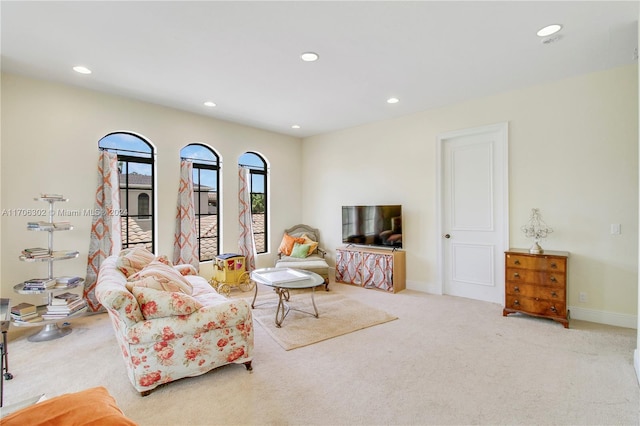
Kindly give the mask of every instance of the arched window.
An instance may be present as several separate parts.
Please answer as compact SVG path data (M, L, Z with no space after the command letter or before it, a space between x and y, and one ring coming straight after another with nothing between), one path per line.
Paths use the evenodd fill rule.
M211 260L219 253L219 183L219 157L212 149L203 144L195 143L188 145L181 149L180 154L181 158L192 161L193 165L194 204L199 258L200 262Z
M251 180L250 184L251 200L251 209L253 220L253 230L256 247L256 251L258 254L267 252L268 242L268 211L267 176L268 174L266 161L258 154L253 152L247 152L240 157L239 164L250 169L250 176Z
M121 212L122 238L122 249L140 245L145 246L150 252L155 252L155 209L154 205L155 189L154 178L155 162L154 148L151 143L139 136L124 132L117 132L106 135L98 143L99 148L117 153L118 160Z

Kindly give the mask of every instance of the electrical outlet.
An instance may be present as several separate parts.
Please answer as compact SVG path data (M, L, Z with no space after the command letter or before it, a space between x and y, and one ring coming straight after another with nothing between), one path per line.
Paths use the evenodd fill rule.
M579 295L579 302L584 303L586 303L588 298L587 297L587 293L583 292L580 292Z

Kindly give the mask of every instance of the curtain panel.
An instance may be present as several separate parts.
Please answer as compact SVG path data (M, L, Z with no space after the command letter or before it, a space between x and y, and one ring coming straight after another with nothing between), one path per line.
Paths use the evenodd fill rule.
M89 310L96 312L105 311L95 296L95 288L100 267L102 263L109 255L118 253L121 249L121 220L120 215L115 213L120 211L119 173L116 154L101 150L98 162L98 184L95 199L95 213L92 220L87 266L83 295L87 302Z
M239 189L238 193L239 211L239 241L238 239L239 254L246 257L246 270L251 271L255 270L256 249L253 231L251 208L250 179L250 172L249 168L243 167L239 167Z
M192 264L199 272L199 265L198 244L196 228L195 208L193 196L194 192L193 175L193 162L186 160L182 160L180 166L180 178L175 231L173 260L174 264Z

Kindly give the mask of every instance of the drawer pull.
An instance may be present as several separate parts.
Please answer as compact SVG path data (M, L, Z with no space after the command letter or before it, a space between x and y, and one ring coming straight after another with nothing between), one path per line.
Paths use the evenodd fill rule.
M514 286L514 292L520 292L520 290L518 286Z
M515 259L514 262L515 265L520 265L520 261L519 259Z
M518 299L514 300L514 306L519 306L520 304L518 300L516 300Z
M557 264L553 262L550 264L551 269L552 268L553 269L557 269Z
M555 276L551 276L550 279L550 281L555 283L556 281L557 283L557 278L556 280Z
M520 276L518 272L515 272L513 275L514 278L520 278Z
M553 312L556 313L557 311L556 307L554 306L553 306L549 309Z
M551 296L554 297L558 297L557 293L554 291L552 291Z

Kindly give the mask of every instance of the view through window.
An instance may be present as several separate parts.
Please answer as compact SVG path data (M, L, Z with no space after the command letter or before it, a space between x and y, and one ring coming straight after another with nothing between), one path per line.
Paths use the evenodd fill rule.
M154 151L152 145L141 137L130 133L116 132L103 137L98 143L99 148L117 153L118 163L120 192L122 237L122 249L137 246L145 246L150 252L155 252L154 205Z
M239 164L250 169L250 177L251 209L253 221L253 230L256 247L256 251L258 254L267 252L268 235L267 233L268 225L267 208L268 204L267 189L267 169L266 162L259 154L251 152L247 152L240 157Z
M202 144L195 143L185 146L180 152L181 158L192 161L193 165L194 207L195 213L199 260L206 261L214 259L219 253L219 179L219 157L212 149Z

